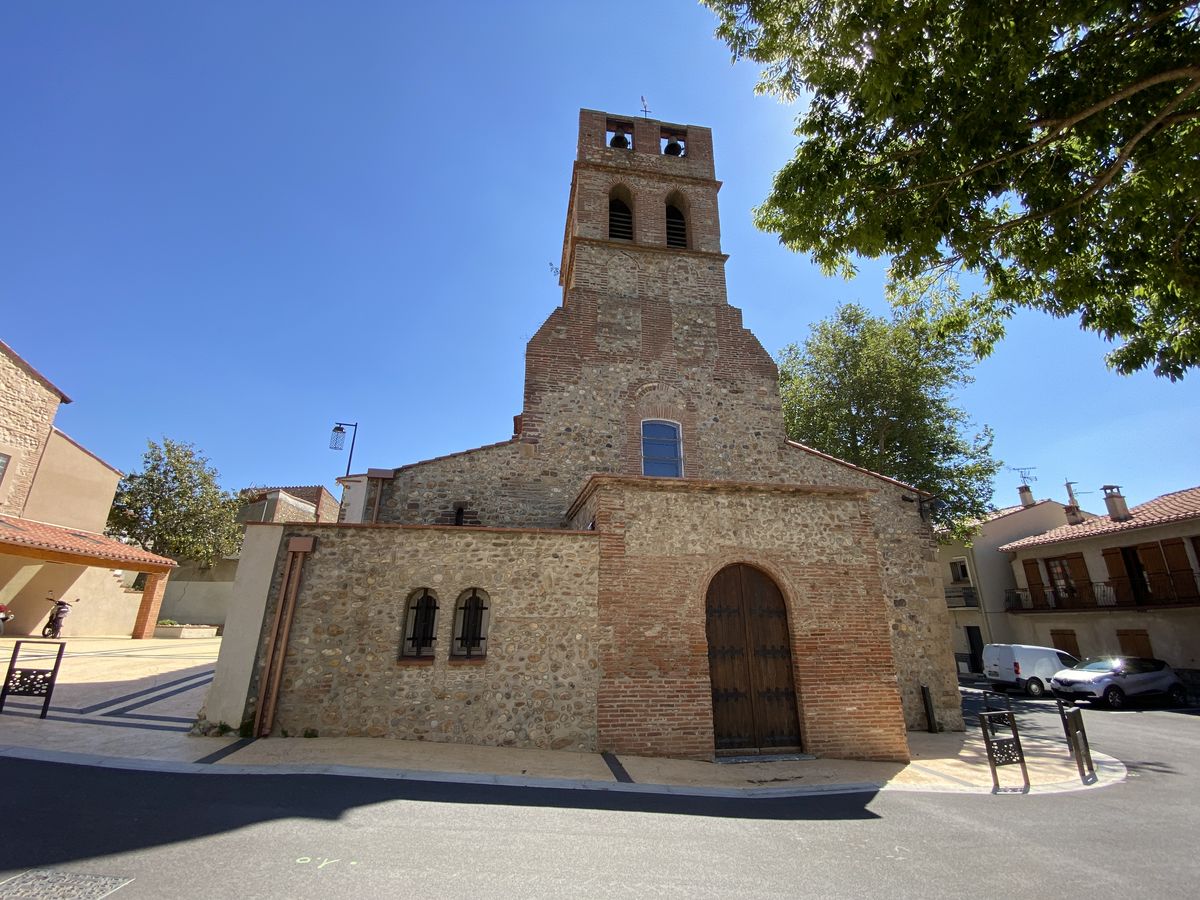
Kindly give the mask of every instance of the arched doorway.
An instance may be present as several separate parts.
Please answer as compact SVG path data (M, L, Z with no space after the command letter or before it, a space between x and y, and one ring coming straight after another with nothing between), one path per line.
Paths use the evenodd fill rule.
M715 747L718 752L775 752L800 749L801 741L793 677L786 606L778 586L762 571L745 564L733 564L722 569L712 580L706 596L706 625L712 697Z

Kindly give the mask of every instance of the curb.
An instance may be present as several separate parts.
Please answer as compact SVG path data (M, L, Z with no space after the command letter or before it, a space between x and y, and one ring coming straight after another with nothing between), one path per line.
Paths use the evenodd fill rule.
M991 787L966 784L958 788L923 785L899 785L882 782L855 782L797 787L727 788L518 776L444 772L434 770L384 769L337 764L257 765L223 765L111 757L93 754L45 750L16 746L0 746L0 757L132 771L201 775L264 776L319 775L387 780L562 790L596 791L721 799L774 799L897 791L919 793L992 795ZM1032 786L1029 794L1053 794L1091 790L1123 781L1128 771L1118 759L1092 752L1098 780L1090 786L1071 781Z

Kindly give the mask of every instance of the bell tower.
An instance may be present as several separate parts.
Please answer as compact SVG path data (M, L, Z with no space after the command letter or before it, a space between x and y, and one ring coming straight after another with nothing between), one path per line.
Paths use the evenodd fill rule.
M563 302L528 344L524 403L517 437L541 458L557 458L581 482L594 472L741 480L779 470L776 460L784 439L775 365L752 334L742 327L740 311L728 304L720 232L711 130L706 128L584 109L580 113L579 136L570 189L560 274ZM656 452L654 431L676 448L669 465L646 465L647 454ZM763 459L754 465L745 432L755 435Z

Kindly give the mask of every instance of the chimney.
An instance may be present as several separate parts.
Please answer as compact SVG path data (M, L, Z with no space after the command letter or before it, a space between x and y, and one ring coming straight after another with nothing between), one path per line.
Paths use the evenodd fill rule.
M1126 501L1120 491L1120 487L1116 485L1103 485L1104 498L1108 511L1110 519L1115 522L1127 521L1132 518L1127 506Z
M1064 512L1066 519L1068 525L1077 525L1081 524L1085 521L1078 505L1068 504L1063 507Z
M1027 484L1023 484L1018 487L1018 492L1022 507L1030 507L1036 504L1031 487Z

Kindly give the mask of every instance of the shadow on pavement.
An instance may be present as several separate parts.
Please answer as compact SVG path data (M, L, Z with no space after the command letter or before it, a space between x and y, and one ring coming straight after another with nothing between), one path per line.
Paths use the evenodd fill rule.
M4 760L5 778L0 788L9 824L19 822L21 827L8 828L0 847L0 870L14 871L127 852L227 832L265 821L289 818L336 820L352 808L383 803L408 801L582 809L765 820L872 820L880 817L866 808L876 792L784 798L710 798L616 792L377 780L340 776L229 776L142 772L11 759Z

